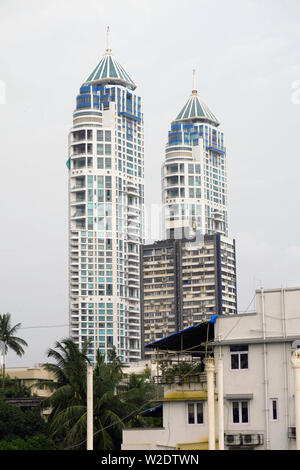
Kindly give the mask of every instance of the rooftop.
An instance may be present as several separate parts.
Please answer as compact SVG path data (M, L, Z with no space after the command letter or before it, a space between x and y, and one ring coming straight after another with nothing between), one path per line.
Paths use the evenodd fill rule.
M119 84L124 86L133 90L137 87L135 84L116 58L112 55L112 51L109 44L109 28L107 28L107 39L106 50L104 55L93 71L84 83L85 84L95 84L99 85L103 84Z

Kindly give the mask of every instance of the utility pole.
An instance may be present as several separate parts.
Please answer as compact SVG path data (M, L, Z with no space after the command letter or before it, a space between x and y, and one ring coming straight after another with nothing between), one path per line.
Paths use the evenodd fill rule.
M207 376L207 395L208 417L208 438L209 450L215 450L215 402L214 379L215 381L214 375L215 369L214 362L214 358L207 358L206 361L205 368Z
M87 365L87 450L93 450L93 366L91 365Z
M295 415L296 435L296 449L300 451L300 349L296 349L293 353L291 358L294 375L294 395Z
M223 360L221 355L221 351L220 350L220 355L218 359L218 371L217 375L218 387L218 430L219 446L219 450L224 450L224 414L223 381Z

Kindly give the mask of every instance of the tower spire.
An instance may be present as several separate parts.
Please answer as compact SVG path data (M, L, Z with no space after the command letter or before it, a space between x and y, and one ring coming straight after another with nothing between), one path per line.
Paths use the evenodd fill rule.
M197 94L196 81L196 72L194 68L193 70L193 87L192 92L193 94Z
M110 47L110 30L109 26L107 26L106 33L106 53L111 54L112 51Z

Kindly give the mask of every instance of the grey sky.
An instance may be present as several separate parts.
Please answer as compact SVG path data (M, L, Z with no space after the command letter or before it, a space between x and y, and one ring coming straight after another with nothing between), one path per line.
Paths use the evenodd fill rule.
M110 26L112 51L135 82L142 97L145 122L145 179L147 204L160 203L160 171L169 125L191 92L193 67L197 72L197 84L200 95L220 121L226 137L228 171L230 236L236 239L237 249L239 308L244 311L252 299L255 287L300 286L299 197L299 147L300 105L293 97L300 75L299 45L300 41L300 4L298 0L184 0L71 0L67 1L49 0L0 0L0 80L6 85L6 103L0 105L1 178L0 193L1 220L0 243L0 313L11 312L14 322L21 322L24 327L68 324L67 285L67 156L67 136L72 123L72 114L78 89L102 56L105 48L105 27ZM45 350L68 333L68 328L23 329L22 336L31 344L22 360L11 353L8 358L8 366L29 365L45 360Z

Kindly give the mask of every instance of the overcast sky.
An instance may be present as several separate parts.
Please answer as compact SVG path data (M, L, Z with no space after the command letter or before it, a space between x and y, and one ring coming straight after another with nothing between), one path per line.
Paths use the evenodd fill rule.
M67 204L68 200L67 143L76 96L80 86L103 55L105 47L105 29L108 24L111 30L111 45L114 54L138 86L137 91L142 97L145 123L145 182L146 204L160 203L160 171L169 127L192 90L192 69L196 68L199 93L221 123L226 138L229 199L229 231L237 246L238 301L240 310L253 309L254 288L262 287L300 286L299 191L299 167L300 93L299 22L300 0L67 0L0 0L0 143L1 147L0 224L0 313L11 312L14 323L21 322L23 327L19 334L30 344L22 360L10 353L7 366L32 365L46 360L45 351L58 340L68 335L68 327L31 328L37 326L68 325L68 285ZM5 86L5 101L1 91Z

